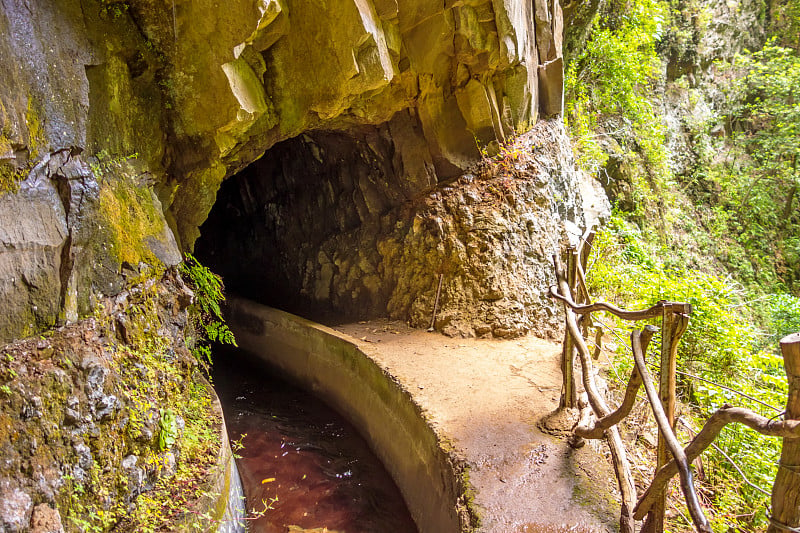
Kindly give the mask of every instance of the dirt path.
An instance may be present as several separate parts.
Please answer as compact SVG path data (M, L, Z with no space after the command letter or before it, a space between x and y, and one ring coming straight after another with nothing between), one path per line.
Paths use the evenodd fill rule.
M537 428L537 421L557 407L560 390L559 345L532 337L510 340L456 339L409 328L400 322L373 321L337 326L333 328L358 339L362 349L401 381L430 416L438 432L448 438L470 466L470 481L476 490L475 501L481 510L481 532L499 533L614 530L618 508L608 491L613 485L613 474L599 447L586 446L579 450L571 450L564 439L545 434Z

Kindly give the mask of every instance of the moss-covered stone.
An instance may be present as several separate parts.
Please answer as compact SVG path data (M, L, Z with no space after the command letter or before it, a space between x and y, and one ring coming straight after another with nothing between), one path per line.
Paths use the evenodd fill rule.
M148 280L106 303L96 316L35 339L30 339L0 348L0 452L5 460L0 465L0 488L24 493L34 504L44 503L56 508L66 531L123 531L166 530L185 513L193 524L214 503L199 503L195 491L216 489L217 475L227 475L228 462L216 462L220 449L221 414L207 383L197 372L196 362L184 345L182 325L186 324L186 288L172 271L159 282ZM159 438L167 412L173 414L174 438ZM160 491L149 492L158 484Z
M25 117L25 121L28 133L28 151L30 159L35 160L41 155L40 152L42 145L46 145L46 137L37 107L32 97L28 97L28 102Z
M120 180L115 183L101 186L99 200L101 214L108 224L110 232L110 250L120 264L127 263L131 265L137 265L142 262L156 266L161 263L147 243L147 239L160 238L165 231L165 223L157 200L150 189L145 186L137 186L127 180Z

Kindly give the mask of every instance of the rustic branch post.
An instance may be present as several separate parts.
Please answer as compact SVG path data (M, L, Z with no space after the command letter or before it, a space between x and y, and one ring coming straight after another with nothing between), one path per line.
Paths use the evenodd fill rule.
M665 302L663 307L662 322L662 336L660 370L659 387L659 397L665 412L670 427L674 430L675 424L676 378L676 370L677 350L679 341L686 329L691 308L689 304ZM659 495L648 516L643 529L646 533L663 533L667 491L663 490ZM672 456L663 433L659 432L657 450L657 470L672 460Z
M800 438L784 438L779 466L772 492L772 513L768 533L776 533L800 526ZM788 397L784 420L800 420L800 333L794 333L781 339L780 344L788 381Z
M609 415L611 411L598 391L594 380L591 356L579 328L574 312L576 304L571 300L571 294L573 290L569 285L566 273L558 255L553 255L558 287L551 287L551 294L564 302L567 333L574 341L574 345L580 358L582 370L581 375L584 388L588 400L597 418L603 418ZM617 478L621 498L620 533L635 533L635 523L633 519L633 508L637 500L636 489L628 461L626 457L626 451L617 427L613 426L606 429L604 433L608 444ZM571 255L577 259L577 254Z
M580 264L585 275L587 272L588 260L590 255L595 234L594 228L590 227L583 235L580 250Z
M563 345L562 362L562 393L560 406L564 408L577 408L577 403L576 384L574 370L575 347L574 342L568 331L566 331ZM571 291L570 296L574 296L577 278L578 252L574 247L570 246L566 250L567 282Z

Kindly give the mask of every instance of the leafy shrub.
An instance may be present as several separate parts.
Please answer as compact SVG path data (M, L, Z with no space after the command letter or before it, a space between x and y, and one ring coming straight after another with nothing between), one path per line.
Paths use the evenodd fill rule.
M800 99L800 58L796 30L800 25L800 0L770 3L766 28L778 37L753 54L746 51L728 64L702 65L698 46L712 22L713 10L698 0L609 0L594 26L585 48L567 65L565 115L581 167L598 177L617 202L613 217L595 242L589 284L593 295L633 309L648 306L661 299L684 301L693 304L693 314L678 351L679 393L688 410L683 417L699 426L708 414L726 402L746 407L771 417L778 413L746 395L781 409L786 401L787 383L777 342L783 335L800 330L800 208L800 142ZM739 467L751 483L770 491L781 442L740 427L724 429L715 449L704 453L706 488L714 531L757 530L765 528L768 498L741 479ZM668 170L662 111L664 82L691 101L701 99L711 108L711 116L682 117L694 161L687 174L674 178ZM621 351L616 364L630 371L630 355ZM709 76L713 76L713 90L705 91ZM662 64L675 82L666 82ZM698 375L714 383L700 381L687 374ZM732 467L726 455L739 464Z
M765 334L754 325L754 317L748 307L744 290L729 277L666 266L663 258L669 256L670 251L653 244L647 234L615 212L605 230L596 237L590 261L589 289L595 298L613 301L629 309L645 308L660 300L682 301L692 304L693 309L688 328L679 345L678 358L678 388L681 402L693 409L683 415L700 427L707 416L725 403L746 407L770 417L777 415L776 411L746 397L750 396L781 409L786 400L787 382L781 358L774 343L765 344ZM780 439L766 438L753 431L739 427L729 427L724 430L716 444L721 451L711 449L704 454L706 492L715 502L711 511L716 531L725 531L730 527L760 528L766 523L764 510L769 498L744 482L735 467L730 464L725 456L733 457L751 482L769 491L775 476L775 465L780 453ZM785 331L800 324L800 304L797 298L775 295L767 299L774 327ZM617 356L618 375L628 375L631 365L631 356L620 343ZM657 336L649 353L657 353L659 340ZM616 328L631 328L631 323L619 321ZM695 379L687 374L697 375L715 384ZM769 336L773 340L780 330L774 329ZM658 357L651 354L650 361L655 363Z
M765 341L767 344L777 346L777 343L785 336L793 333L800 332L800 298L787 294L769 294L765 300L766 313L767 313L769 326Z

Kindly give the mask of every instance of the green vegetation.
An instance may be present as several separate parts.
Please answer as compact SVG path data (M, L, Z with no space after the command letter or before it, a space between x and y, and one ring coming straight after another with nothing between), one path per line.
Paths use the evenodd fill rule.
M186 392L186 402L181 406L185 424L182 435L174 437L180 445L181 455L174 475L161 477L157 482L153 490L141 494L136 501L136 508L130 519L130 530L143 532L172 531L178 523L183 524L183 531L205 531L214 521L213 517L205 516L193 507L199 497L215 497L219 494L207 494L205 474L214 467L220 444L218 430L220 419L213 409L212 398L207 385L195 379ZM164 438L163 426L158 438L160 444L168 444L168 438Z
M703 57L702 38L713 30L713 7L695 0L608 0L601 9L585 46L567 66L565 115L581 166L602 181L615 205L614 214L596 241L589 281L593 295L635 309L663 299L691 302L694 312L679 349L679 390L684 407L682 419L697 430L706 416L725 402L748 407L771 418L779 413L720 386L724 385L782 410L786 400L787 383L777 342L785 334L800 330L800 170L798 164L800 129L800 64L797 30L800 26L800 2L793 0L773 1L755 6L754 15L773 37L753 52L743 50L728 57ZM715 531L764 529L769 499L746 482L724 455L734 460L753 484L770 491L781 442L739 427L725 430L717 443L719 449L704 453L703 472L698 475ZM624 331L620 333L616 373L625 377L631 365ZM683 113L680 126L685 145L676 144L674 118L669 132L665 108ZM690 527L679 515L670 529ZM727 2L728 9L744 10L744 6Z
M189 343L196 358L203 364L211 364L211 353L209 342L215 342L237 346L233 334L224 322L220 305L224 298L224 286L220 277L198 262L191 254L187 253L184 261L181 265L181 272L187 280L195 295L195 299L190 311L190 316L197 336Z
M738 247L737 254L729 263L736 276L744 283L769 290L774 287L786 291L797 290L800 270L800 217L798 213L800 174L798 159L800 155L800 102L796 101L796 93L800 83L800 58L795 50L777 47L772 40L756 53L737 56L730 64L720 66L731 78L723 87L729 100L734 103L723 118L732 131L730 136L714 142L701 133L697 137L710 148L701 154L699 164L688 184L703 184L706 190L711 186L712 193L695 192L697 200L705 204L717 204L712 223L719 238L721 233L733 236Z
M566 101L565 108L565 119L576 145L576 152L581 166L593 174L625 171L632 182L631 194L635 195L658 192L662 187L656 180L666 174L664 139L664 128L648 96L659 72L660 63L655 48L661 29L661 5L653 0L642 0L625 5L621 2L602 16L585 48L567 67L565 82ZM647 203L639 199L631 205L630 212L647 207Z
M767 417L774 417L778 412L719 386L692 378L690 374L736 390L782 410L786 401L787 385L782 360L777 350L776 336L800 324L800 299L785 294L764 299L772 334L759 327L758 315L748 305L747 292L731 278L692 269L667 266L665 250L657 245L648 244L638 227L615 214L596 242L592 257L593 265L590 275L590 292L603 298L619 302L630 309L643 308L663 299L692 303L693 311L689 326L680 343L678 354L678 387L682 403L689 408L682 413L683 420L697 430L709 414L726 403L749 408ZM756 529L766 524L764 512L770 499L744 482L721 452L710 450L704 455L704 475L698 475L703 493L713 504L708 513L718 532L732 526ZM765 438L750 430L738 427L727 427L716 444L742 468L751 482L769 491L773 483L781 440ZM627 332L617 331L619 337L614 373L621 377L628 377L632 368L632 358L626 347ZM631 324L608 322L618 330ZM684 440L689 440L692 435L683 429ZM626 386L620 378L618 387ZM676 504L682 500L676 493ZM651 363L658 359L651 355Z
M13 154L12 147L12 131L8 123L8 117L4 106L0 102L0 195L18 192L19 184L27 175L33 167L45 142L45 134L33 98L29 97L25 115L28 137L28 160L19 163L14 159L5 159L8 155Z

